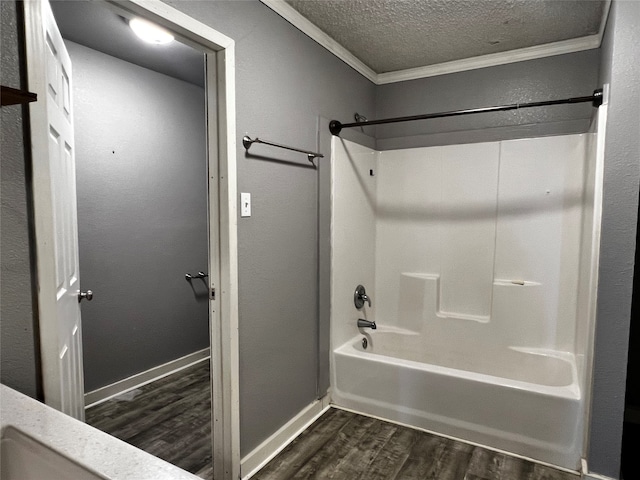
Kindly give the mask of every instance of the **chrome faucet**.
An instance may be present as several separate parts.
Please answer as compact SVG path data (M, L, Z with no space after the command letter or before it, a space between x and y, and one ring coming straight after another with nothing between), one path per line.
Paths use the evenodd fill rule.
M363 319L359 319L358 318L357 323L358 328L370 328L374 330L377 328L375 321L370 321Z
M364 302L368 303L369 307L371 307L371 299L366 293L365 287L361 285L358 285L355 290L354 295L354 304L358 310L364 306Z

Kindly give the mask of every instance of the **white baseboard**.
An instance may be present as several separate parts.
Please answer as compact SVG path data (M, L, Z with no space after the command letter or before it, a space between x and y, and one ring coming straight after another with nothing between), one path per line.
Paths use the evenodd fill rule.
M241 476L242 480L248 480L287 446L292 441L310 425L314 422L329 408L328 397L327 396L315 401L303 409L293 418L241 460Z
M210 354L210 348L206 348L152 368L111 384L84 394L85 408L91 407L131 390L142 386L195 364L209 358Z

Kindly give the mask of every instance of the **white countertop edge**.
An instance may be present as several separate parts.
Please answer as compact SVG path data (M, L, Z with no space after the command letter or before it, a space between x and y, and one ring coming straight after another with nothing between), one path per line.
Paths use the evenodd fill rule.
M0 422L2 430L9 426L13 426L80 464L112 480L203 480L196 476L84 423L70 417L4 385L0 385Z

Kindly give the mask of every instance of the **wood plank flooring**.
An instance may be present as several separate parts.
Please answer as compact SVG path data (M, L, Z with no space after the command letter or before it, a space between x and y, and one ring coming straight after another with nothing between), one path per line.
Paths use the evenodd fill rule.
M86 410L86 423L194 474L209 480L213 479L211 436L211 405L209 361L202 361L197 364L139 388L137 394L129 401L127 394L107 401Z
M349 480L578 480L578 476L507 455L338 409L330 409L254 476L255 480L321 479ZM86 413L87 423L150 453L208 480L212 480L210 413L209 363L205 361L140 388L134 399L113 399L91 408Z
M460 442L337 409L330 409L254 476L253 480L310 479L360 480L533 480L578 480L578 476L511 456Z

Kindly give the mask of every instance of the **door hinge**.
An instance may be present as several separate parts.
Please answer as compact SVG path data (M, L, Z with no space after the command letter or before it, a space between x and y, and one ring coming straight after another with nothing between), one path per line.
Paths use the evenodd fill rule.
M216 294L215 287L212 287L210 290L210 300L215 300L216 298Z

